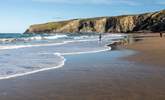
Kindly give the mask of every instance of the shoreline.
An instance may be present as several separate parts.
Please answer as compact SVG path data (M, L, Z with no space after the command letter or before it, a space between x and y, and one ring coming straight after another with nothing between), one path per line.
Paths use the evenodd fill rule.
M109 51L89 54L77 55L67 55L66 58L67 60L65 65L61 68L53 70L49 70L33 74L20 77L14 78L7 80L0 80L0 100L55 100L53 99L62 100L79 100L83 99L88 100L99 100L103 99L108 100L112 99L115 100L137 100L141 99L148 100L165 100L165 90L164 83L165 85L165 80L163 80L165 73L164 75L165 68L156 68L138 63L133 62L124 60L119 58L132 55L135 52L127 50L115 50L113 51Z
M108 51L94 53L90 53L71 55L65 55L66 61L63 67L57 69L44 71L33 74L27 75L21 77L17 77L9 79L0 80L0 100L55 100L53 99L62 100L83 100L81 99L88 100L103 100L101 99L108 100L137 100L141 99L148 100L165 100L165 85L164 87L165 81L164 77L165 75L165 67L159 67L151 66L142 62L139 62L130 57L140 55L135 53L138 49L137 48L131 49L132 45L140 45L146 40L142 40L125 46L128 48L124 48ZM144 51L138 51L142 53ZM128 60L129 56L131 60L129 58Z
M141 63L157 66L165 66L164 57L165 59L165 44L164 46L165 40L165 34L161 39L160 34L155 34L151 33L149 34L135 34L133 37L134 40L138 39L139 40L134 42L130 44L129 44L124 47L126 49L134 50L138 52L138 53L132 56L126 57L125 59L132 61L139 62L137 63Z
M0 80L7 79L15 78L17 77L33 74L40 72L47 71L47 70L51 70L63 67L65 64L66 60L63 56L73 55L74 57L74 55L83 54L89 54L103 52L110 50L121 50L122 52L122 49L131 50L132 50L138 53L136 53L130 56L128 54L128 57L123 57L125 58L120 57L124 60L127 59L127 60L136 62L140 63L149 64L155 64L154 62L150 63L148 63L145 59L143 60L147 62L144 62L138 59L142 59L141 57L147 55L144 55L144 51L140 49L139 48L139 47L133 45L139 45L139 41L141 44L141 42L145 44L146 40L146 39L150 39L155 38L159 39L159 35L154 33L153 35L153 33L147 34L143 33L145 34L135 34L137 33L134 34L129 36L129 33L128 35L128 39L123 41L123 39L116 42L112 42L111 44L107 44L104 46L108 47L107 49L96 51L85 52L69 53L62 53L64 54L55 53L53 54L63 57L64 61L59 65L55 67L51 68L45 68L41 69L28 72L19 74L11 75L6 77L5 75L5 77L1 77ZM129 39L130 41L131 39L131 43L127 43ZM140 53L140 58L139 56ZM161 64L163 63L162 61ZM126 42L126 46L125 44ZM143 46L142 48L144 48Z
M52 70L56 69L61 68L64 66L66 61L65 56L67 56L72 55L72 56L76 55L87 54L91 54L95 53L104 52L111 50L111 48L106 49L97 51L84 52L70 53L64 53L62 54L58 53L54 53L54 55L56 55L60 56L63 60L63 62L61 64L51 68L44 68L36 70L23 73L11 75L2 77L0 77L0 80L4 80L14 78L20 77L23 76L21 77L28 75L35 74L41 72Z
M66 61L65 56L71 55L75 56L73 55L85 54L89 54L103 52L111 50L111 46L110 48L107 44L103 47L107 47L106 48L94 51L88 51L82 52L68 53L54 53L51 55L56 55L63 59L63 62L60 62L62 63L54 67L50 68L44 68L40 69L27 72L21 73L16 74L2 77L0 77L0 80L11 79L11 78L15 78L28 75L34 74L40 72L51 70L57 69L63 67L64 66ZM90 40L85 40L88 41ZM19 49L18 47L17 49Z
M136 52L138 52L134 54L134 55L122 58L123 60L127 59L127 60L136 62L140 63L157 65L160 66L165 65L164 62L162 62L158 64L152 61L150 64L146 59L141 59L145 57L146 58L148 58L148 56L144 55L145 51L141 48L144 48L144 46L143 47L139 48L139 45L141 45L143 43L144 45L146 44L146 40L149 40L154 38L155 39L160 39L159 35L154 33L144 34L146 33L142 34L138 34L136 33L132 35L129 35L128 33L128 37L126 41L123 39L116 42L112 42L111 44L107 44L104 46L108 47L107 49L95 51L85 52L69 53L62 53L64 54L54 53L54 55L57 55L63 57L64 61L59 65L55 67L51 68L45 68L41 69L28 72L19 74L11 75L3 77L0 78L0 80L7 79L9 79L22 76L28 75L44 71L51 70L63 67L65 64L66 60L63 56L73 55L74 57L74 55L83 54L87 54L103 52L110 50L121 50L122 52L122 49L132 50ZM128 40L130 42L131 39L131 43L128 43L127 44ZM163 39L162 37L161 39ZM136 46L137 44L138 46ZM148 48L147 50L149 50ZM154 57L153 59L155 59ZM126 46L125 44L126 43Z

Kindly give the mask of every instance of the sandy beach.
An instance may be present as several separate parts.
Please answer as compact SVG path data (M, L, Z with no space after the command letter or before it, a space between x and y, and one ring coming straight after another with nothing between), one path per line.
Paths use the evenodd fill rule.
M128 46L129 49L116 50L96 53L87 54L71 55L65 56L66 60L66 64L62 68L46 71L24 76L4 80L0 80L0 100L165 100L165 68L163 67L158 67L154 65L164 66L163 60L164 56L163 50L163 42L165 39L161 39L158 37L154 37L152 38L148 38L142 41L132 44ZM159 42L161 46L155 45ZM126 59L120 59L124 57Z
M0 20L1 24L0 29L0 100L165 100L165 0L1 0L0 5Z
M135 43L133 43L127 46L127 49L131 49L137 51L138 53L137 55L129 57L127 58L130 60L138 62L152 65L157 66L163 66L164 68L165 64L165 60L164 62L165 56L165 36L161 38L159 34L143 34L139 35L135 35L136 39L140 39L142 40Z

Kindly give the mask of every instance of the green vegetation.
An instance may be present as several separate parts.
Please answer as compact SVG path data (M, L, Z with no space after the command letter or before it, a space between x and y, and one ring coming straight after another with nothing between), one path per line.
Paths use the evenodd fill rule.
M147 13L136 15L125 15L109 17L97 17L93 18L75 19L66 21L52 22L41 24L31 25L29 29L25 32L30 33L57 33L55 32L62 33L68 33L87 32L103 32L108 33L113 32L118 33L137 32L145 31L148 32L154 32L165 31L165 10L161 10L161 11L149 13ZM104 20L105 19L107 20Z

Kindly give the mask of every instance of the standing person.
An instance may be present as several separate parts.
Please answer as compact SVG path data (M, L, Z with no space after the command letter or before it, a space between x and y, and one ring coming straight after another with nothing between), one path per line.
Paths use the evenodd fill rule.
M163 33L160 32L160 37L163 37Z
M102 34L100 32L99 36L99 40L100 42L102 38Z

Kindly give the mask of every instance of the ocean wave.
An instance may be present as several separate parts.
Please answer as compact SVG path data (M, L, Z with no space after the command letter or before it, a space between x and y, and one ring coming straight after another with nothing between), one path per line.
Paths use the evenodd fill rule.
M34 47L47 46L54 46L66 44L69 42L65 41L61 43L53 43L45 44L41 44L27 45L12 45L4 46L0 46L0 50L14 49L25 48Z
M65 35L39 35L30 37L26 38L23 38L23 40L49 40L58 39L67 38L69 36Z
M42 37L45 39L56 39L67 38L69 36L65 35L51 35L53 36L48 36Z
M83 42L92 41L96 41L94 40L67 40L69 41L65 41L58 43L50 43L40 44L36 44L28 45L30 44L20 45L6 45L0 46L0 50L14 49L27 48L31 47L35 47L48 46L54 46L63 45L68 43L79 42Z
M14 50L7 52L8 53L6 57L6 52L3 53L3 50L0 54L4 58L0 59L0 65L3 65L5 70L3 71L2 69L0 72L0 79L7 79L31 74L47 70L55 69L64 66L66 60L64 57L68 55L73 55L90 53L94 53L106 51L111 50L111 47L108 47L107 44L113 43L112 39L119 39L125 37L122 35L105 35L107 36L103 36L103 40L102 42L98 42L98 36L86 37L88 36L83 36L79 38L72 37L74 38L70 39L67 39L59 43L48 43L44 44L40 43L41 44L22 45L8 45L0 46L1 51L2 50L9 49L17 49L19 50ZM11 66L13 67L16 67L16 72L13 71L12 74L8 73L8 69L5 68L9 67ZM51 37L51 38L49 36L49 39L53 39L62 38L66 38L65 34L64 36ZM22 66L27 66L26 64L30 65L30 69L26 69L22 71ZM40 49L36 48L25 49L18 49L20 48L28 48L30 47L41 47ZM58 58L48 57L50 56L42 57L45 55L53 55L57 57ZM15 59L15 58L18 54L22 58L16 59ZM57 64L54 66L48 64L53 63L55 63L56 62ZM51 47L41 48L45 46L49 46ZM20 55L20 54L21 52L26 55ZM5 63L9 61L7 60L12 60L8 63ZM41 64L42 66L42 67L38 66ZM40 51L38 52L36 54L36 51ZM17 60L15 61L13 61L13 59ZM21 63L23 62L27 62L27 63ZM43 64L43 66L42 63L46 63L47 64ZM41 55L42 56L37 56L37 55ZM28 64L30 63L29 62L34 62L32 63ZM17 70L17 66L19 67ZM34 67L36 68L33 69L33 66ZM22 59L22 61L19 60ZM12 56L7 56L10 55ZM10 73L10 68L9 71Z
M3 38L1 39L0 40L1 43L8 42L13 42L17 40L14 38Z
M67 41L67 39L62 41L63 42L57 43L46 43L32 44L28 45L30 44L23 44L17 45L18 44L13 45L15 44L9 45L4 45L0 46L0 50L13 49L26 48L33 47L48 46L53 46L67 44L67 43L80 42L96 41L98 40L98 37L96 36L81 36L77 37L72 37L72 39L68 39ZM104 37L101 39L105 40L109 40L109 42L113 41L117 41L121 39L124 39L122 38L126 36L127 35L115 34L111 34L109 35L102 36ZM67 35L58 35L54 36L46 36L46 38L53 39L68 37ZM31 37L31 39L41 39L40 35L39 37L35 36L37 37ZM11 41L15 41L15 38L14 40L12 39L8 39ZM6 39L0 39L1 40L6 41Z
M24 42L28 41L39 40L49 40L62 39L63 38L64 39L68 37L67 35L38 35L26 36L22 35L22 36L11 38L3 38L5 37L1 38L0 36L0 42L4 43L17 42L24 41Z

